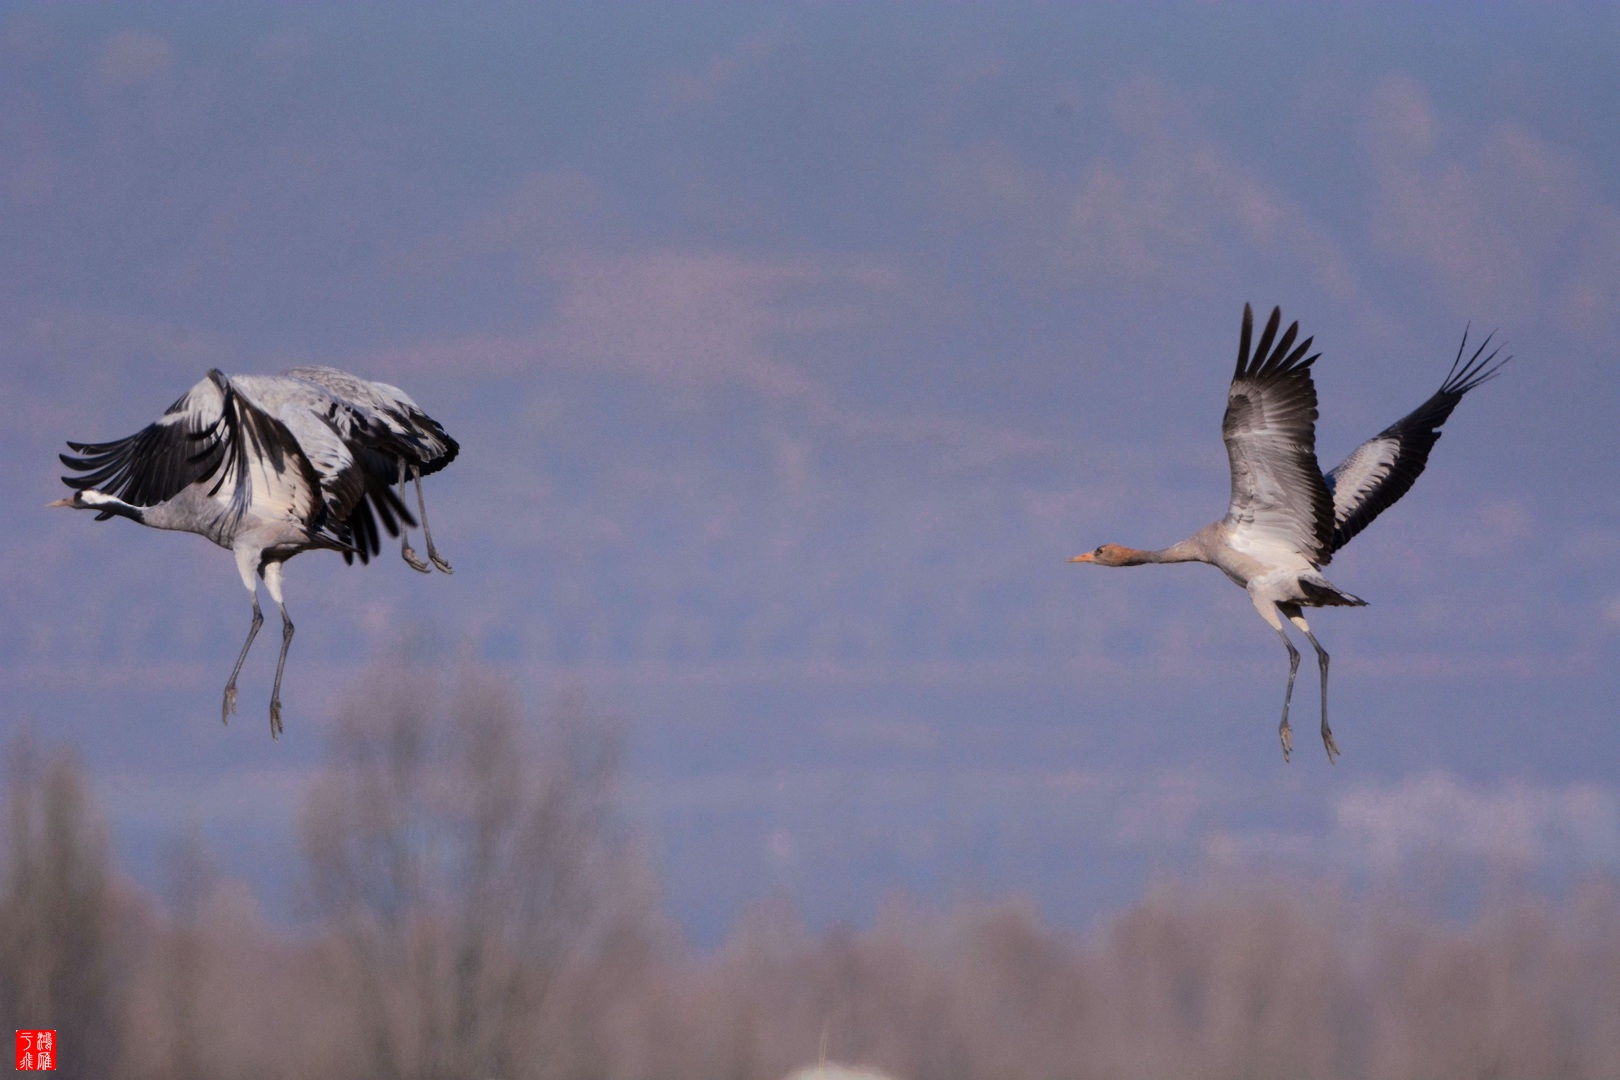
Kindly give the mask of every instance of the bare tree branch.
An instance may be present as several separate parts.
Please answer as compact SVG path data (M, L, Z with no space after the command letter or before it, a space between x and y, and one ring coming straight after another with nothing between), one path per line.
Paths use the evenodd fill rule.
M14 1027L53 1028L74 1047L71 1058L63 1056L58 1067L61 1076L102 1077L110 1075L118 1059L120 1030L115 1002L116 963L112 939L113 898L109 882L111 871L105 830L90 805L81 768L72 754L62 750L45 755L24 734L10 743L6 773L6 845L0 869L0 1015L17 1018Z
M558 979L600 942L611 904L605 902L625 864L623 840L613 826L612 798L619 760L617 738L575 698L553 707L537 732L526 731L511 691L486 673L465 671L448 697L430 674L391 668L365 678L339 713L325 771L312 788L301 824L311 901L339 940L373 1074L407 1080L539 1076L546 1050L533 1044Z

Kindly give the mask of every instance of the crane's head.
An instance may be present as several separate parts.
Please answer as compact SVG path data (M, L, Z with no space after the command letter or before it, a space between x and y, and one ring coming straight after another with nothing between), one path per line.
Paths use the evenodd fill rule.
M1092 563L1108 566L1118 566L1135 565L1145 560L1138 557L1143 554L1135 549L1112 543L1108 543L1100 546L1093 551L1078 555L1070 559L1070 563Z
M98 511L97 520L105 520L113 516L123 516L144 523L144 508L134 506L114 496L93 489L75 490L71 497L56 500L47 504L47 508L63 507L94 510Z
M122 500L95 489L74 490L72 496L47 503L47 508L65 507L83 509L94 509L106 511L116 506L125 505Z

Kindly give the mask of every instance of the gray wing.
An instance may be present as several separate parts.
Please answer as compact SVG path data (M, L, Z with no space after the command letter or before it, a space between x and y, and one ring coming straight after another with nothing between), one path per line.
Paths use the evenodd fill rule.
M1465 363L1467 330L1448 376L1438 391L1411 413L1361 445L1325 477L1334 505L1333 551L1340 549L1411 488L1425 467L1430 453L1441 434L1440 429L1466 393L1494 376L1511 356L1495 362L1500 349L1484 355L1490 343L1489 335Z
M1333 504L1314 452L1314 425L1318 414L1315 387L1309 369L1319 354L1306 356L1313 339L1294 344L1299 329L1296 321L1277 339L1281 309L1275 309L1251 355L1252 311L1246 304L1242 324L1239 354L1222 425L1231 468L1231 500L1225 520L1230 535L1254 543L1284 543L1319 566L1329 563L1334 522Z
M193 484L207 485L210 498L228 490L231 509L238 517L250 508L320 527L319 481L289 428L242 393L227 376L215 369L170 407L159 420L126 439L100 444L68 442L77 456L59 455L64 466L86 475L61 478L66 485L77 490L97 489L135 506L150 507L168 501Z
M332 367L309 365L288 369L283 375L320 386L337 398L365 412L372 426L368 433L369 440L378 452L415 467L423 477L440 471L455 459L460 445L404 391L385 383L369 381Z
M287 376L236 376L232 382L243 394L267 410L288 428L319 480L320 492L330 518L335 522L343 521L365 494L365 477L352 449L354 420L352 408L320 387Z
M346 561L358 555L363 563L381 550L381 530L392 536L417 523L392 486L403 479L407 465L425 476L441 469L454 458L459 446L403 392L386 384L371 382L335 368L320 366L298 366L283 372L281 377L299 383L332 403L323 415L342 438L354 460L361 483L361 494L346 511L342 522L349 533L355 553L344 552Z

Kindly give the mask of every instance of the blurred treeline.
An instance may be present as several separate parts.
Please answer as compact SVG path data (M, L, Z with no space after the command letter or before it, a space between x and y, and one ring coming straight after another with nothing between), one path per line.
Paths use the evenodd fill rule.
M112 866L104 827L72 755L19 738L9 749L0 873L0 1014L16 1027L58 1028L62 1077L149 1080L315 1079L775 1080L822 1058L874 1065L904 1080L1055 1078L1620 1078L1620 890L1595 884L1556 903L1529 897L1493 902L1462 924L1391 897L1281 880L1158 890L1088 938L1054 928L1020 900L937 912L896 899L869 928L810 933L784 905L761 904L714 954L692 952L661 912L647 862L615 813L618 750L613 730L571 700L529 725L512 692L491 676L465 673L453 689L404 670L373 673L338 711L325 769L301 808L307 931L296 937L265 925L243 886L221 878L197 835L175 842L162 897L131 887Z

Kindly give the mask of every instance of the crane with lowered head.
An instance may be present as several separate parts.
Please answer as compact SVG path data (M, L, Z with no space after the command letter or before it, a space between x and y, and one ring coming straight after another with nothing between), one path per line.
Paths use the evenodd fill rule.
M280 689L293 629L282 594L282 564L304 550L331 549L364 563L380 551L379 519L390 535L403 535L415 523L401 498L407 478L414 481L430 558L443 573L452 572L428 535L421 477L441 470L456 457L460 446L402 390L327 367L299 367L274 376L226 375L215 368L178 400L156 421L128 438L100 444L70 442L60 461L79 475L62 478L74 493L48 505L94 510L101 521L118 515L155 528L196 533L233 552L240 578L252 597L251 626L223 694L222 720L235 713L237 678L262 621L256 582L260 579L282 615L282 641L270 703L271 737L282 731ZM431 573L406 540L401 555L414 569Z

